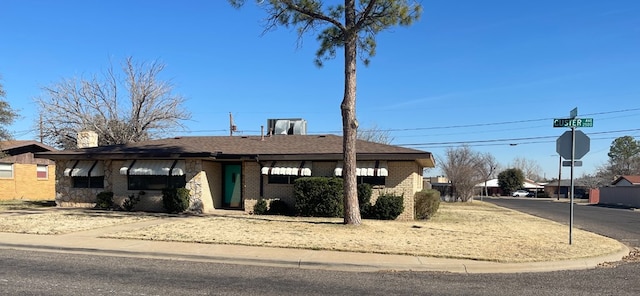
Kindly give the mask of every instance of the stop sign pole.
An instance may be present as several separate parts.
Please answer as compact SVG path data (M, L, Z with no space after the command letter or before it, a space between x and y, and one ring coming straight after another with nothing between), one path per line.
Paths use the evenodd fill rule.
M574 215L574 178L575 156L575 127L572 127L571 130L572 137L571 146L571 158L570 181L570 218L569 239L569 245L573 244L572 243L572 234ZM577 107L576 112L577 114Z
M571 127L570 155L568 155L566 147L563 143L565 143L567 134L566 131L557 141L557 151L562 157L566 158L570 156L571 160L570 183L570 208L569 243L571 246L572 242L572 235L574 212L574 171L576 155L576 127L593 127L593 118L581 119L576 119L578 112L577 107L570 111L570 117L566 119L554 119L553 123L554 127ZM579 158L585 155L589 150L589 138L580 131L580 138L581 148ZM559 196L560 188L558 190L558 198Z

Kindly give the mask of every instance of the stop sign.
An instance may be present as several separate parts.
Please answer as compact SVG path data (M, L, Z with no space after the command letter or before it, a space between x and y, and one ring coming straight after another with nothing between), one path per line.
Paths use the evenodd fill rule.
M572 141L572 131L566 131L557 139L556 144L556 151L562 158L567 159L571 159ZM575 152L574 159L580 159L589 152L590 148L590 138L580 130L575 130Z

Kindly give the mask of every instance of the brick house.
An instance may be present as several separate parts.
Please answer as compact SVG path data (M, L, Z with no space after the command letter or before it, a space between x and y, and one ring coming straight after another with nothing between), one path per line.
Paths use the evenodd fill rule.
M0 200L26 199L31 200L53 200L55 196L55 163L51 160L44 158L36 157L35 153L50 151L55 151L55 149L39 142L26 140L0 141Z
M138 210L162 211L161 189L168 187L184 187L191 191L190 210L207 212L217 209L232 209L250 212L259 198L270 200L278 198L293 206L293 182L297 177L312 176L342 176L342 137L334 135L277 135L268 137L254 136L220 136L182 137L154 140L124 145L97 147L42 153L42 155L55 160L57 167L56 203L61 206L73 206L90 207L95 204L97 192L112 191L118 203L129 195L144 191ZM381 192L403 195L405 200L405 211L398 219L413 219L413 195L422 189L422 168L435 167L432 153L402 147L358 140L357 145L357 181L374 185L373 201Z

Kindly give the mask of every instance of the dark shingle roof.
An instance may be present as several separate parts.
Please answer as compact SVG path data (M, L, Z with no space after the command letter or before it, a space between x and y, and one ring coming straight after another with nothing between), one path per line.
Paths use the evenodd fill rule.
M243 157L257 158L263 160L290 159L311 160L338 160L342 158L342 137L334 135L278 135L269 137L249 136L210 136L169 138L129 144L41 153L50 158L57 159L80 158L92 157L97 159L102 158L159 157L191 157L225 159L239 159ZM358 159L401 160L416 160L426 167L434 167L434 162L431 153L419 150L402 147L358 140L356 146Z
M10 140L8 141L0 141L0 151L4 151L8 154L13 155L31 152L35 153L38 152L53 151L57 150L54 148L36 141L30 140Z
M626 180L633 185L637 185L640 184L640 176L638 175L624 175L626 176L621 176L618 178L613 182L612 181L612 185L616 185L617 184L624 179Z

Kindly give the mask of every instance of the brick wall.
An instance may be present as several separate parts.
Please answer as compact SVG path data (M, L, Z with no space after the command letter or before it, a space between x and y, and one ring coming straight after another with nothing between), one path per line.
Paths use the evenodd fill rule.
M383 193L400 195L404 197L404 211L398 218L398 220L414 220L414 194L422 189L422 168L416 162L410 161L405 162L388 162L389 175L386 179L386 185L378 188L374 188L372 195L372 204L376 201L378 196ZM260 175L260 164L247 162L244 167L245 185L244 199L245 203L245 211L252 212L255 204L260 197L260 177L263 181L263 194L262 198L268 202L273 199L280 199L286 202L290 207L295 204L293 188L293 184L268 184L266 176ZM312 167L313 176L320 176L329 177L334 175L334 170L336 166L336 162L313 162Z
M217 208L222 208L222 167L219 162L203 161L202 166L201 178L199 179L202 184L202 194L201 199L204 206L204 212L209 212Z
M412 220L415 218L414 211L414 196L416 192L422 190L422 169L416 162L410 161L412 162L388 162L388 167L389 175L386 179L385 189L375 189L377 194L375 198L381 193L388 193L396 195L402 195L404 198L404 212L396 219L401 220ZM374 197L372 197L372 202L373 204Z
M53 200L55 197L55 164L48 164L48 177L44 179L37 178L37 163L29 163L25 164L17 163L13 163L13 178L0 178L0 200L24 199L29 200Z
M260 178L262 178L261 171L261 167L259 163L255 162L243 162L242 171L243 181L243 190L242 194L244 203L244 210L247 212L253 212L253 209L257 201L260 197Z
M114 191L114 199L119 205L127 197L132 194L137 194L138 190L127 190L127 176L119 174L119 170L127 161L117 160L104 162L105 172L105 187L100 189L72 188L71 177L62 175L67 165L67 161L58 161L56 169L57 182L56 187L56 201L59 206L93 207L96 201L96 195L102 191ZM213 162L197 160L187 160L186 165L187 188L191 191L191 205L193 209L206 212L222 206L222 165L217 162ZM414 194L422 189L422 169L416 162L409 161L405 162L388 162L389 175L383 188L373 189L372 204L380 193L403 195L405 209L398 219L403 220L410 220L414 218ZM260 163L255 162L242 162L242 194L244 210L251 213L256 202L261 197L267 200L278 198L287 202L290 206L294 206L293 184L268 184L267 177L262 175ZM162 202L162 194L160 190L147 190L140 203L136 209L148 211L163 211ZM336 162L313 162L313 176L333 176ZM263 182L263 196L260 196L261 178Z

